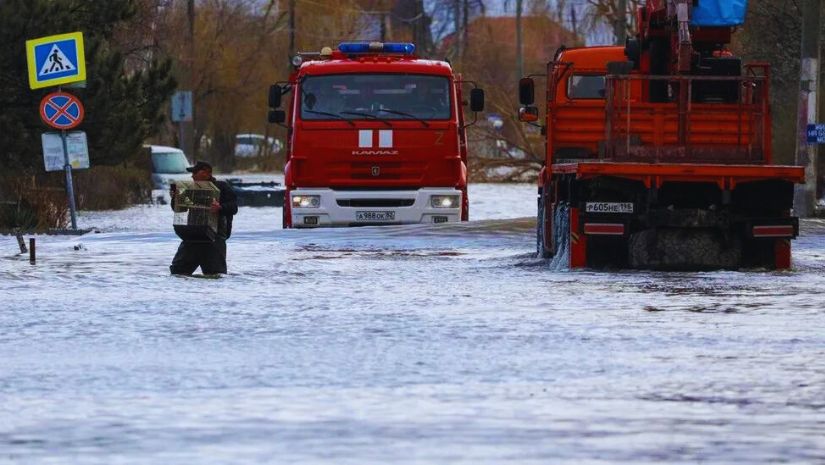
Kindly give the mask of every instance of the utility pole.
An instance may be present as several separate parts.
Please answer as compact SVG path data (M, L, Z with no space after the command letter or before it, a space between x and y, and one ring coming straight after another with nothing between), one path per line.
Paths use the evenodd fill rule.
M523 45L522 28L523 0L516 0L516 16L515 20L516 22L515 26L516 30L516 42L517 74L517 79L521 79L524 75Z
M196 73L195 66L196 60L195 29L196 17L195 4L195 0L187 0L188 34L188 53L189 57L188 76L187 82L190 90L193 96L192 101L192 117L190 122L179 122L182 126L180 145L183 151L194 159L198 159L198 154L194 152L195 146L194 142L195 126L195 117L196 113L195 108L195 79Z
M453 13L454 25L455 35L454 33L456 48L456 56L459 61L463 56L463 36L461 30L461 0L453 0Z
M626 22L627 18L627 0L617 0L617 7L616 16L614 24L614 34L616 38L616 45L622 45L626 44L627 32Z
M576 10L574 5L571 5L571 11L572 31L575 39L578 40L577 21Z
M794 212L801 217L813 216L816 205L817 163L817 142L807 142L807 126L818 122L818 80L820 72L820 30L821 0L803 0L800 87L798 109L796 164L805 168L805 184L796 186L794 202Z
M462 0L462 10L463 8L462 17L462 45L462 67L463 65L463 59L466 54L469 47L469 31L468 27L469 17L469 0Z
M296 0L289 0L288 9L288 18L289 40L289 55L288 60L292 59L296 52L295 35L295 6Z

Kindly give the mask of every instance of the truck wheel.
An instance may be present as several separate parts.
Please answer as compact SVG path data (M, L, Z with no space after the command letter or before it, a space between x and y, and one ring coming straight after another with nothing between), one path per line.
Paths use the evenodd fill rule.
M731 269L741 266L742 254L742 243L737 237L725 239L719 231L702 229L660 229L656 230L648 229L631 235L628 250L628 263L633 268L640 268L674 270Z

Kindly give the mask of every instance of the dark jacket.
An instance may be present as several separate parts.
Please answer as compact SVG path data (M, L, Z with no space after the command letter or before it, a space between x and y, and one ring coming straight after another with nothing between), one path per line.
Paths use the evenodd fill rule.
M220 238L227 239L231 236L233 217L238 211L237 198L235 192L228 183L213 178L210 180L220 191L219 202L221 205L221 209L219 213L219 217L217 234ZM170 205L174 211L174 196Z
M235 193L231 186L226 182L217 180L213 178L212 181L220 191L219 203L221 204L221 211L219 212L218 235L226 239L231 236L233 217L238 211L237 198Z

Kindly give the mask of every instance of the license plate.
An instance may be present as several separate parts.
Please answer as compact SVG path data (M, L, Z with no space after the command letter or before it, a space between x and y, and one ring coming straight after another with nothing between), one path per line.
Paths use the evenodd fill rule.
M586 202L586 213L634 213L634 204L631 202Z
M356 217L357 221L395 221L395 211L356 211Z

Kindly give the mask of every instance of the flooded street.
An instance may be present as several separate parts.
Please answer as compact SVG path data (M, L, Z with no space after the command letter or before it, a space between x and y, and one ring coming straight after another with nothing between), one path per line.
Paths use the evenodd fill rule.
M80 225L101 230L81 237L38 236L38 264L17 253L16 239L0 235L0 463L29 464L75 463L92 464L150 463L179 464L269 463L402 464L825 463L825 221L805 221L795 246L792 272L759 271L686 273L570 271L552 269L547 261L535 259L535 187L531 185L473 185L471 191L470 223L328 230L280 230L280 208L241 208L229 243L229 275L219 279L171 277L167 269L178 244L168 206L143 206L119 212L81 213Z

